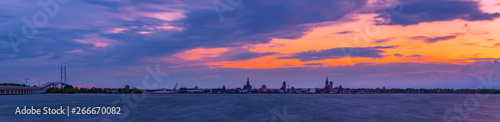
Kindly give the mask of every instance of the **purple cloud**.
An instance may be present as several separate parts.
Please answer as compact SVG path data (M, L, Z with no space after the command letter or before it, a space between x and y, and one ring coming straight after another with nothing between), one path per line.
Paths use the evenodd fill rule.
M385 57L380 53L384 53L383 49L391 49L399 47L397 46L379 46L375 47L362 47L356 48L358 47L340 48L334 48L317 51L312 50L310 51L301 52L293 54L290 56L277 58L280 59L299 59L302 61L312 61L316 60L333 59L337 59L348 56L344 52L343 50L347 50L351 49L356 50L360 50L360 53L354 53L350 55L349 56L352 57L365 57L376 58L380 58Z
M412 25L424 22L443 21L450 21L456 19L460 19L469 21L473 21L492 20L498 17L500 17L500 13L485 13L480 10L480 6L478 1L471 1L449 0L406 0L401 2L399 7L403 10L395 14L385 15L386 11L385 9L378 11L381 15L375 18L383 18L391 21L388 23L380 23L378 24L397 25L401 25L405 26L408 25Z
M435 37L419 36L415 36L411 37L411 39L418 40L423 40L427 43L434 43L438 41L443 41L456 38L456 36L455 35L451 35L449 36Z
M353 33L353 31L344 31L340 32L335 33L337 34L346 34Z
M373 42L371 43L375 44L378 44L387 42L393 39L394 38L387 38L385 39L380 39Z
M422 55L416 54L406 56L398 53L397 53L395 54L394 55L394 56L401 57L415 57L419 58L423 56Z
M312 3L301 1L286 1L287 6L282 5L284 1L245 1L233 11L224 13L225 21L221 22L212 5L213 1L137 1L127 2L105 1L72 1L66 5L60 7L59 13L49 21L47 26L43 28L38 28L37 40L20 46L20 53L15 54L10 45L1 45L0 54L0 60L11 59L21 59L39 57L46 57L59 63L70 62L91 65L133 65L144 64L143 59L160 56L164 57L191 49L200 48L235 47L250 44L267 43L273 38L286 38L290 39L299 38L313 27L303 25L338 20L352 11L361 8L366 4L366 0L359 0L348 2L337 0L333 1L325 0ZM0 12L2 20L0 31L5 32L13 31L17 33L21 33L19 28L24 24L19 18L30 15L35 11L44 11L39 8L37 3L19 1L0 5L6 11ZM92 44L75 42L75 39L86 39L90 37L111 40L116 42L105 48L96 48ZM181 11L182 18L169 21L152 15L157 14L163 15L167 12L175 12ZM234 57L236 59L246 59L243 57L254 57L262 54L255 54L245 53L246 56ZM182 28L182 30L160 29L164 26ZM115 28L123 28L117 33L108 33ZM70 56L74 50L79 50L78 56ZM20 11L14 11L21 5L25 8ZM139 32L146 32L149 34L143 34Z
M320 66L324 64L322 63L307 63L303 65L314 66Z
M416 54L412 54L414 55L406 56L407 57L422 57L422 55Z

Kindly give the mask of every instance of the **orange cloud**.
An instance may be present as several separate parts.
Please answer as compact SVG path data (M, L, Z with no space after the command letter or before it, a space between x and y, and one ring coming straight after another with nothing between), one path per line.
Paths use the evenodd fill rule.
M274 39L270 42L266 44L247 45L250 51L259 53L272 52L277 52L277 54L244 61L235 61L211 62L205 64L213 67L230 68L269 68L292 67L310 67L325 66L352 65L360 63L383 63L406 62L417 62L421 63L428 62L440 62L456 64L462 64L468 62L463 60L470 58L500 58L500 52L491 48L485 48L481 46L490 46L499 43L498 41L491 41L500 39L500 32L495 27L500 26L500 19L489 21L481 21L469 22L462 20L431 22L426 22L415 25L402 26L398 25L375 25L373 22L375 14L363 14L358 16L358 21L340 23L315 28L308 32L302 37L298 39ZM284 56L300 52L313 50L317 51L327 49L343 47L362 47L389 46L392 45L401 45L396 49L386 49L384 53L385 57L379 59L346 57L339 59L330 59L315 61L302 62L297 59L277 59L277 57ZM451 34L455 36L452 38L446 38L447 41L439 41L439 43L425 43L425 41L410 39L415 36L438 37ZM375 43L380 39L388 39L392 39L383 43ZM463 44L466 43L474 43L480 46L468 46ZM352 33L339 33L337 32L352 31ZM402 57L394 56L397 53L403 55ZM480 30L483 34L477 35ZM465 22L469 26L463 26ZM315 63L319 65L309 65Z

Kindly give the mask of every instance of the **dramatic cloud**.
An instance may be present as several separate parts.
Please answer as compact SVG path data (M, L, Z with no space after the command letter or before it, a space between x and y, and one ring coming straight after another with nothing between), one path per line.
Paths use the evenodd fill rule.
M438 41L443 41L456 38L456 36L454 35L450 35L450 36L434 37L419 36L415 36L411 37L411 39L418 40L423 40L427 43L434 43Z
M65 4L55 1L60 5L58 11L52 15L37 2L27 1L2 1L0 5L0 68L0 82L19 82L26 77L44 82L57 81L60 73L58 66L62 64L68 65L68 74L71 84L86 84L80 87L96 86L105 87L141 86L144 75L149 75L144 67L160 64L163 71L172 73L159 87L167 87L177 83L191 87L197 85L204 87L219 85L241 86L246 77L250 76L253 83L279 87L284 79L298 87L319 87L325 75L331 76L335 83L342 83L358 87L392 86L397 87L432 87L437 86L468 87L475 78L457 85L442 74L449 75L451 79L458 78L452 72L461 68L464 64L498 59L498 31L493 28L497 21L481 21L496 19L499 15L500 9L491 2L456 0L400 0L400 11L390 11L390 16L377 10L387 10L387 5L397 5L388 1L350 0L321 0L312 2L300 0L244 0L239 4L230 4L224 0L208 1L182 0L152 1L128 0L90 0L80 1L72 0ZM434 43L451 39L455 41L442 42L447 47L411 42L420 41ZM347 64L338 60L324 60L328 59L339 59L345 57L357 58ZM374 20L388 20L373 26L374 13L382 14ZM27 40L10 40L11 33L18 35ZM457 32L468 32L461 39ZM314 81L318 78L318 85L303 81ZM418 23L440 21L439 23L418 24ZM452 21L458 19L475 22ZM46 24L44 18L41 14L47 14ZM430 57L423 60L414 60L425 57ZM404 27L384 25L404 25ZM17 51L13 48L18 42ZM437 64L428 62L447 62ZM465 46L474 44L479 46ZM388 81L384 83L376 81Z
M363 47L357 48L353 47L345 48L335 48L317 51L311 50L313 51L309 51L292 54L291 56L287 57L281 57L278 59L299 59L302 61L325 60L323 59L338 59L344 57L365 57L376 58L380 58L385 57L380 53L384 53L383 49L391 49L399 47L397 46L378 46L376 47ZM348 55L347 50L354 50L359 51L359 53L355 53L349 54Z
M384 43L389 41L393 39L394 38L387 38L385 39L380 39L373 42L371 43L377 44Z
M80 52L78 56L73 57L72 61L104 65L135 65L144 63L143 59L160 56L164 57L187 50L201 48L236 47L248 44L268 43L272 38L296 39L315 26L307 25L318 23L338 20L350 12L366 5L366 0L359 0L346 2L339 0L333 1L329 0L312 2L298 1L286 1L286 5L281 1L245 1L244 2L234 7L234 11L224 11L223 15L225 19L221 21L213 5L213 1L158 1L154 2L148 1L131 1L127 2L107 1L72 1L65 5L60 5L59 13L49 20L47 26L38 29L38 33L29 44L21 43L19 53L15 54L10 45L2 45L0 52L0 60L39 57L49 57L53 59L62 59L68 60L67 56L76 52ZM0 23L0 25L6 25L0 31L7 32L11 31L20 34L24 23L20 19L24 16L31 18L33 11L41 11L36 3L13 2L12 5L3 4L5 10L12 11L16 10L16 6L24 6L31 9L23 9L18 13L4 12L0 13L0 17L7 18L2 20L8 23ZM262 54L245 53L240 56L234 56L234 60L249 59ZM116 41L111 43L94 40L96 39Z
M241 44L241 41L252 44L263 43L268 42L272 38L296 39L304 35L304 32L309 31L311 27L304 25L328 21L333 21L338 20L351 11L361 8L367 1L361 0L347 2L341 1L332 1L327 0L323 1L317 1L313 3L301 1L288 1L284 6L282 2L274 1L245 1L239 6L235 7L234 11L226 11L223 15L225 19L222 22L213 9L204 9L193 11L186 13L187 18L180 20L186 30L175 34L166 40L184 41L188 41L194 44L193 46L232 46Z
M402 26L418 24L423 22L442 21L447 21L456 19L460 19L470 21L492 20L495 18L500 17L500 13L485 13L480 10L480 5L478 1L449 0L403 0L399 6L402 10L402 11L393 14L377 16L377 18L383 18L391 21L387 23L380 23L378 24L399 25L404 25ZM378 12L384 15L385 9Z
M418 58L422 57L422 55L416 54L406 56L402 54L397 53L395 54L394 55L394 56L399 57L414 57Z
M319 66L324 64L322 63L307 63L303 65L314 66Z

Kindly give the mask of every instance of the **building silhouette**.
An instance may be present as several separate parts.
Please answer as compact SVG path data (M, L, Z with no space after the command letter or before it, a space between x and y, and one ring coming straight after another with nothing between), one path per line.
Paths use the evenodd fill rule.
M338 92L336 93L344 93L344 89L341 84L338 88Z
M243 88L243 89L247 90L251 90L252 89L252 85L250 85L249 80L249 78L247 78L246 86L245 84Z
M281 88L282 90L286 90L286 82L284 80Z
M333 83L331 80L329 83L328 78L328 76L326 76L325 85L324 89L323 89L325 93L328 93L333 92Z
M267 87L264 85L262 85L261 90L260 88L261 92L265 93L266 91L267 93Z
M328 81L328 76L326 76L325 87L326 90L329 86Z

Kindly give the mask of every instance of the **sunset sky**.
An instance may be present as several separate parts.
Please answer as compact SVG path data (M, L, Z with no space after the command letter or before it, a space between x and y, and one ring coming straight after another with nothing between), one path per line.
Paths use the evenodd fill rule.
M145 84L159 83L153 88L172 88L176 82L181 87L191 87L198 86L202 88L219 87L243 87L248 76L253 86L259 88L263 85L272 88L279 88L284 80L290 86L301 88L323 87L326 75L337 86L357 88L476 88L482 83L478 79L492 74L492 81L500 81L500 24L500 1L494 0L328 0L322 1L288 0L165 0L149 1L127 0L102 0L74 1L41 0L39 1L0 1L0 51L0 82L24 83L24 78L31 78L29 84L35 85L37 80L48 82L60 81L60 65L67 65L68 83L81 87L122 87L128 84L132 87L143 88ZM146 67L151 67L155 72L157 65L164 76L160 80L152 77Z

